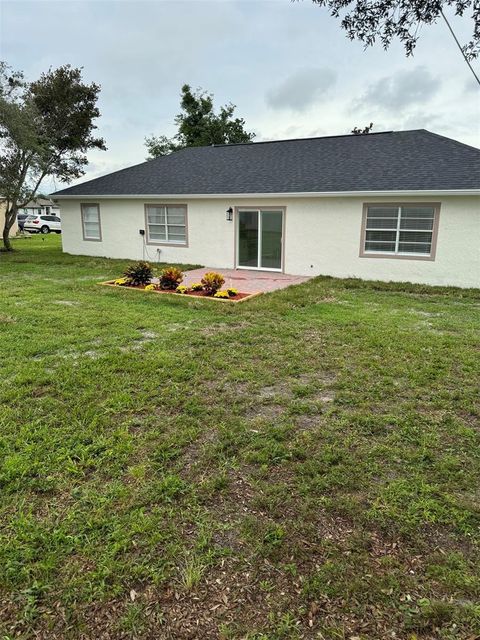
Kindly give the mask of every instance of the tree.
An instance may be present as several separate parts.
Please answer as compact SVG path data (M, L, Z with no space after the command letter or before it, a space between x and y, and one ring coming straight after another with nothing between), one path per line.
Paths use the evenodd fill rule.
M149 159L165 155L177 150L187 147L205 146L215 144L226 144L248 142L252 141L256 134L245 131L245 119L233 117L236 106L231 103L221 107L218 113L214 112L213 95L200 89L193 93L189 85L185 84L181 90L181 106L182 112L175 117L175 123L178 127L178 132L170 139L165 136L150 136L145 139L145 144L149 153Z
M313 3L327 8L332 16L337 18L346 11L341 20L341 25L351 40L358 39L371 47L379 38L386 49L397 36L404 45L407 55L411 55L416 45L418 38L417 32L422 25L435 23L439 18L443 17L443 7L454 7L456 14L460 16L471 10L474 23L472 38L462 49L467 60L471 60L477 57L480 52L480 2L476 0L312 0Z
M373 125L372 121L369 125L364 127L363 129L355 126L351 132L352 134L356 135L360 135L369 134L373 127Z
M26 82L21 72L13 72L6 63L0 63L0 194L6 202L5 224L3 230L3 240L6 251L12 249L9 237L9 232L15 221L18 209L24 207L28 201L35 199L43 180L48 176L53 176L65 183L85 174L86 154L89 149L106 149L104 140L93 135L95 127L93 120L101 115L96 105L100 87L93 83L89 85L82 82L81 69L66 65L43 74L35 82Z

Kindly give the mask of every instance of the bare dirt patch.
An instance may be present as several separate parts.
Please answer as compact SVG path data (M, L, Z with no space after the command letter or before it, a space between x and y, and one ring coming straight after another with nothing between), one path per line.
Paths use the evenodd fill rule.
M258 404L248 408L246 413L246 417L250 419L255 419L257 418L270 420L281 416L285 412L285 408L279 405L271 404Z

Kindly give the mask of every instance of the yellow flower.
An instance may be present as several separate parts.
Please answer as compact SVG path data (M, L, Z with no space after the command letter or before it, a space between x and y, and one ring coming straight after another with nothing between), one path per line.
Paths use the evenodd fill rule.
M184 285L181 285L177 287L176 290L177 293L184 294L188 291L188 287Z
M145 286L145 290L148 291L154 291L156 289L156 285L152 284L149 284Z
M216 298L229 298L229 294L228 291L222 290L218 291L214 294L215 299Z
M238 295L238 291L236 288L230 287L226 289L228 290L227 291L228 295L233 297L234 296Z
M124 277L117 279L114 282L115 285L123 285L128 284L129 281L128 278Z
M196 282L198 283L194 283L191 285L191 289L194 291L200 291L204 288L203 287L202 283Z

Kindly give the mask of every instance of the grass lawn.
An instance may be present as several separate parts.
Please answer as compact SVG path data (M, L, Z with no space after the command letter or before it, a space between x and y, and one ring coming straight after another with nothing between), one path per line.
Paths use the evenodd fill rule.
M273 640L474 639L480 632L479 492L480 480L480 292L322 278L236 306L101 287L94 283L118 277L126 262L62 255L58 236L16 241L17 253L0 254L0 489L0 635L1 639L224 639Z

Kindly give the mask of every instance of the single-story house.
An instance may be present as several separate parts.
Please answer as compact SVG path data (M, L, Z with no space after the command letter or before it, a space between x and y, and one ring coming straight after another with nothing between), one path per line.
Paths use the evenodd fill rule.
M63 250L67 253L181 263L198 263L209 267L276 271L296 275L324 275L480 288L480 150L425 130L413 130L188 148L56 192L51 196L62 205Z
M23 213L27 215L51 215L60 216L60 208L59 204L54 202L50 199L42 198L40 197L36 199L29 202L23 207L19 209L19 213Z

